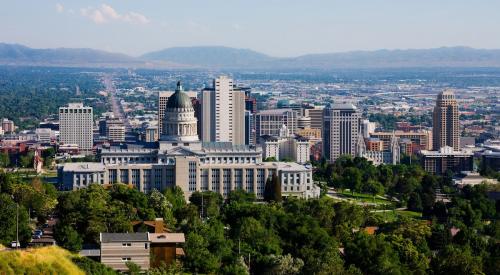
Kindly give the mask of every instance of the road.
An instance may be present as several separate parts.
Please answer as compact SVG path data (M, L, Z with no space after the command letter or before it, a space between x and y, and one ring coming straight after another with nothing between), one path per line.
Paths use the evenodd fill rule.
M108 74L106 75L105 75L103 79L103 83L105 87L106 92L109 94L109 98L114 116L120 119L124 124L126 128L126 132L130 132L131 128L130 123L125 113L121 104L120 103L119 99L116 95L116 89L113 82L112 77Z

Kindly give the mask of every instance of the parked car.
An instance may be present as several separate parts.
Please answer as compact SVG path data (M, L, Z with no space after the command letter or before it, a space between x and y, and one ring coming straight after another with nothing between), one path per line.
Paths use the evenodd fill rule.
M20 248L20 243L17 243L17 241L12 241L11 244L11 248Z

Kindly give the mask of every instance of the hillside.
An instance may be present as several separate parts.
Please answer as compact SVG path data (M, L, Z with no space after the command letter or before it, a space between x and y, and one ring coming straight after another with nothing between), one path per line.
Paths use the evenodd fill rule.
M53 246L55 247L48 247L18 251L10 251L0 252L0 274L67 274L76 275L80 274L82 275L86 274L71 260L71 254L66 250Z
M428 49L383 50L371 51L360 51L318 54L311 54L294 57L277 58L248 49L241 49L218 46L190 47L175 47L147 53L139 57L132 57L127 55L85 48L75 49L67 48L45 49L34 49L21 45L0 43L0 64L15 65L81 66L91 67L154 68L193 68L238 69L285 70L323 69L366 68L402 68L419 67L423 68L444 67L500 67L500 50L492 49L477 49L465 47L447 47Z
M152 61L168 61L188 65L206 67L210 66L221 67L243 67L247 66L258 67L267 64L274 59L276 59L261 53L247 49L240 49L216 46L209 46L205 47L179 47L169 48L162 50L145 54L141 58Z
M57 65L68 66L89 65L110 67L117 66L118 67L141 63L142 62L135 58L122 54L103 51L85 48L67 48L45 49L35 49L17 44L12 44L0 43L0 64L21 65Z

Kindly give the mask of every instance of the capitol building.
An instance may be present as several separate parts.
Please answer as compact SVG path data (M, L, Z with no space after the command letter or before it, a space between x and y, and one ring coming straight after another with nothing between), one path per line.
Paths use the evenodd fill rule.
M73 190L84 188L93 183L98 183L104 185L119 183L129 184L141 191L147 193L155 189L162 191L167 188L178 186L183 190L187 199L194 191L211 191L219 193L226 199L232 190L241 189L255 194L258 199L263 199L265 185L268 178L277 175L281 183L282 195L304 198L319 197L320 189L313 183L312 168L293 162L264 162L262 148L245 145L235 145L230 142L200 142L197 131L197 120L190 98L183 90L179 81L176 90L168 99L163 119L163 133L158 143L154 143L154 146L130 144L100 149L98 155L100 162L69 163L58 166L58 172L59 182L64 190Z

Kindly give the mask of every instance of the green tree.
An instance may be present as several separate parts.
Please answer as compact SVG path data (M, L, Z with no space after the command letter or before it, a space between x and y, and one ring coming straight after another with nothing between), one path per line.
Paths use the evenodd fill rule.
M480 275L484 274L482 271L482 262L481 258L477 256L473 256L469 247L468 246L460 247L452 245L448 245L442 250L438 254L432 261L432 268L435 274L463 274Z
M141 273L141 267L137 264L131 261L125 262L128 269L128 274L133 275L137 275Z
M3 152L1 153L0 154L0 167L4 167L4 168L9 166L10 164L10 158L8 154Z
M31 234L31 229L29 228L28 213L27 209L20 205L18 206L14 200L7 194L0 194L0 243L5 245L9 245L11 241L16 241L16 216L18 213L19 227L19 239L21 244L26 243L29 241Z
M78 252L82 249L82 245L83 241L81 237L76 230L72 227L68 225L64 225L64 226L54 228L56 229L54 233L59 245L68 250L74 252Z
M348 167L343 174L342 183L342 187L350 189L353 195L355 191L361 191L362 183L362 175L361 171L357 168L353 167Z
M384 194L384 189L383 185L379 182L375 180L371 179L368 179L363 186L363 191L372 195L373 197L373 201L375 201L375 196L378 195Z
M256 197L254 193L247 192L241 189L237 189L232 191L231 191L228 196L228 203L251 203L255 201L256 199Z
M345 247L346 264L353 264L360 268L365 274L404 274L397 251L394 250L389 242L385 240L385 236L383 235L370 236L364 233L357 234L352 241L348 242Z
M273 197L273 201L277 202L281 202L282 201L281 184L279 179L277 175L275 174L274 173L272 177Z
M20 156L20 163L23 168L29 168L33 166L34 152L29 152L25 155Z

